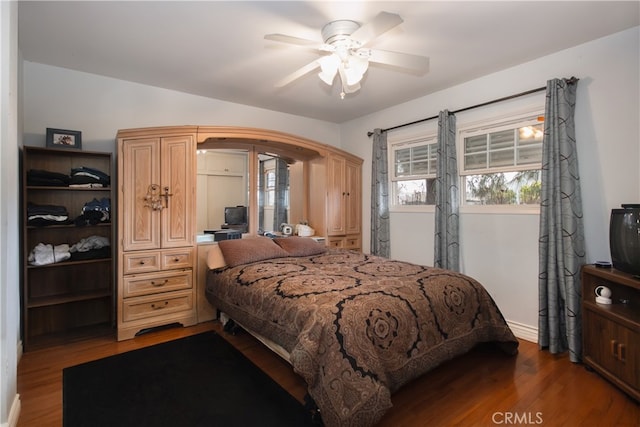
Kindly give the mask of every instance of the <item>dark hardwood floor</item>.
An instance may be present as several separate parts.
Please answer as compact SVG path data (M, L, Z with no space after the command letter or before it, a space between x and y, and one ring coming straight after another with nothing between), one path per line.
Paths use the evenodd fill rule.
M566 356L555 356L539 351L536 344L522 340L518 357L507 357L493 347L479 347L468 354L448 362L404 387L392 397L394 406L381 421L379 427L422 426L488 426L531 425L571 427L576 426L625 426L640 427L640 407L636 402L593 372L589 372L582 365L570 363ZM246 333L231 336L222 331L219 322L208 322L193 327L162 330L121 342L112 337L97 338L23 354L18 367L18 391L22 403L18 427L62 426L62 368L209 330L219 332L298 399L302 401L305 391L304 383L292 370L288 364Z

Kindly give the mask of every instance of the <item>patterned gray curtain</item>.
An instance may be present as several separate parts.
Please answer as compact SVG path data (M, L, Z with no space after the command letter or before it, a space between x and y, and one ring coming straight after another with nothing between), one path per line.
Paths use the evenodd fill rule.
M539 317L538 340L540 348L547 348L553 354L568 351L571 362L579 362L582 356L581 335L581 306L580 271L585 259L583 217L576 145L574 115L576 95L577 79L553 79L547 82L542 161L539 245Z
M277 157L275 159L275 194L274 207L273 230L280 230L280 225L288 222L288 206L286 198L289 187L289 179L288 166L286 161Z
M387 134L379 129L375 129L373 133L372 167L371 190L371 237L370 250L371 254L389 258L390 256L390 238L388 188L388 168L387 145Z
M434 266L459 272L459 197L456 147L455 143L456 137L456 117L445 110L439 113L438 124L437 172L436 177L435 233L434 244Z

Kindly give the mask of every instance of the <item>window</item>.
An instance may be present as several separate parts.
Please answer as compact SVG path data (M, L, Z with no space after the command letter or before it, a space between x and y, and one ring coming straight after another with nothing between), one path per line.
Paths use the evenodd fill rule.
M390 146L390 172L392 206L435 205L435 189L436 167L437 144L435 136L400 142L392 142Z
M542 156L543 117L536 114L504 121L485 124L480 128L460 131L459 135L463 153L460 171L462 185L463 205L539 205L541 194L540 172Z
M265 197L264 206L268 206L270 207L274 206L275 200L275 169L269 169L265 171L265 184L266 182L265 191Z
M504 107L490 111L463 114L463 120L474 117L475 121L458 121L457 145L458 171L460 178L460 206L473 210L474 206L496 206L495 211L531 212L540 208L541 190L542 137L544 129L544 98L539 98L533 105L530 99L526 100L527 105L521 104L518 112L513 112L513 104L507 112ZM388 136L389 202L390 208L402 211L431 211L435 203L435 191L437 160L437 123L431 122L409 130L395 132ZM488 213L492 210L483 208L478 210Z

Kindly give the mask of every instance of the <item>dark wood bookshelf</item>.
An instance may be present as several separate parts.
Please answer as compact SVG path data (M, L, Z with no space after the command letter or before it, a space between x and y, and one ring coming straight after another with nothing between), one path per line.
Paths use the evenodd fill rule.
M94 199L108 198L113 202L113 186L92 187L42 186L29 184L27 179L29 170L39 170L70 175L73 168L86 167L93 168L114 177L112 154L103 152L25 146L22 150L21 167L22 171L21 200L22 207L21 254L22 271L21 278L21 330L24 350L28 351L54 345L115 332L114 230L113 226L115 207L110 206L110 221L93 224L76 225L74 220L81 215L83 206ZM73 259L41 265L29 264L29 255L39 243L55 246L62 244L72 245L92 236L108 237L111 249L106 257L83 259ZM65 206L70 220L62 224L39 226L29 225L27 219L27 208L28 204Z

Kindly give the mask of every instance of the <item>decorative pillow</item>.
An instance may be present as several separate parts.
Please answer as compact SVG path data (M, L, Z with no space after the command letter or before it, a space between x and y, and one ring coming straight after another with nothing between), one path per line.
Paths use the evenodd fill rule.
M219 245L215 244L211 245L207 253L207 265L209 269L213 270L225 267L227 264L225 260Z
M233 267L243 264L245 264L274 258L290 256L282 247L274 243L272 239L264 237L251 237L253 238L224 240L218 242L218 245L222 252L225 261L228 266Z
M278 238L274 239L274 242L285 250L289 256L309 256L324 253L327 249L327 247L311 238L307 237L297 237Z

